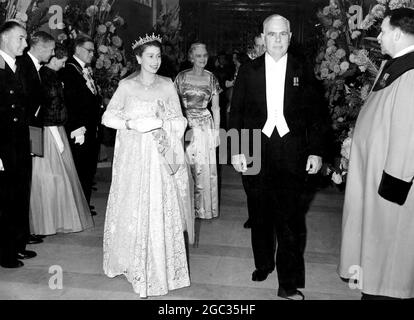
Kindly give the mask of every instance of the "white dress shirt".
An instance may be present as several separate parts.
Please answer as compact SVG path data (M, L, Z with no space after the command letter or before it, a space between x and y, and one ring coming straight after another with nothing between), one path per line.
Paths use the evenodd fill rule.
M3 58L7 64L12 70L15 74L16 70L16 59L14 59L8 55L8 54L1 50L0 49L0 54Z
M95 85L94 81L91 75L91 72L84 62L77 57L75 56L72 57L79 63L82 68L83 75L85 79L87 82L87 86L91 92L95 95L97 94L97 89Z
M414 51L414 45L410 45L412 46L409 46L402 50L397 53L393 58L397 58L406 54L410 52Z
M285 82L287 62L287 55L285 55L276 62L266 51L265 56L265 65L266 87L267 111L267 120L262 130L263 133L270 138L275 127L276 128L281 138L290 131L289 129L283 113L285 88Z
M33 62L38 73L39 75L39 71L41 67L41 64L40 64L38 59L31 54L29 50L28 55L31 59Z
M79 63L83 70L86 66L86 63L84 62L76 56L74 54L73 58Z
M30 53L30 50L28 53L29 58L30 57L34 64L37 71L37 74L40 81L41 81L41 78L39 72L40 68L42 67L40 63L39 64L39 60Z

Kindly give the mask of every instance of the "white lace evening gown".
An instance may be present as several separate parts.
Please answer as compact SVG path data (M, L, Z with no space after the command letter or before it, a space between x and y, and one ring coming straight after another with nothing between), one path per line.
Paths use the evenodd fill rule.
M158 76L154 85L148 88L141 85L135 77L121 81L103 117L103 123L110 118L125 119L145 118L157 116L164 120L162 131L158 130L142 134L134 130L121 129L117 131L114 156L112 179L105 220L103 249L103 268L106 275L112 278L123 273L132 284L134 291L142 297L164 295L170 290L190 286L189 273L183 231L188 230L190 242L194 242L194 214L192 205L188 167L185 161L181 164L176 172L172 173L161 151L161 145L183 157L184 153L183 144L181 140L187 123L182 114L177 94L171 80ZM161 131L165 139L160 140Z

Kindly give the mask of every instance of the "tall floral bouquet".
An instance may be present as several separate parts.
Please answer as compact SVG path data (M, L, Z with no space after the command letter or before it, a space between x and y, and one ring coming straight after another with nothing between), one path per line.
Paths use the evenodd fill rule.
M117 31L125 24L124 19L112 10L115 0L110 1L106 0L85 1L75 0L69 2L64 11L64 32L58 36L58 40L62 42L72 41L80 35L86 35L92 38L97 49L96 59L92 66L95 80L100 92L104 99L104 104L107 104L115 91L121 78L126 75L132 66L126 59L122 40Z
M181 55L181 46L183 39L180 34L181 28L181 23L179 17L179 12L180 8L178 4L173 7L166 6L162 8L162 12L160 13L153 30L154 33L160 35L162 39L163 52L164 56L169 61L163 61L163 64L168 63L173 70L175 76L179 68L179 64L186 58ZM165 67L161 65L161 68Z
M0 0L0 25L7 21L12 20L16 21L23 25L26 29L28 34L30 34L37 30L40 26L47 22L48 7L40 7L40 4L45 0Z
M369 7L365 18L363 14L364 7L357 5L364 1L346 0L330 0L329 4L317 13L322 32L320 49L316 59L315 72L317 78L323 81L325 89L325 93L329 106L336 143L341 156L336 159L334 164L326 165L325 174L332 174L332 180L336 183L341 183L345 180L348 164L353 129L361 107L368 96L379 70L383 58L376 37L380 31L380 26L386 11L410 5L411 0L378 0Z

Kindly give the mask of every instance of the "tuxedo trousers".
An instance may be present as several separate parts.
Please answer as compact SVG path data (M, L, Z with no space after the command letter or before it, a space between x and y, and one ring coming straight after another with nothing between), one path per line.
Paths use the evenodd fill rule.
M282 288L289 294L298 288L303 288L305 284L305 274L304 253L306 241L306 231L305 214L302 204L302 196L304 189L306 174L305 168L306 164L304 140L299 136L295 136L289 133L281 139L276 129L270 139L262 133L261 142L261 150L260 157L255 157L255 161L260 161L262 170L256 175L243 175L242 179L247 198L249 217L251 221L251 239L255 265L256 269L271 271L276 267L278 276L279 288Z
M68 133L68 137L74 162L79 179L86 199L89 205L91 197L93 181L97 168L98 159L99 151L99 146L97 138L97 129L92 127L86 127L87 131L85 134L85 140L83 144L75 144L75 139L70 139L70 132Z
M27 139L19 139L16 141L12 141L13 145L6 159L2 159L5 170L0 172L0 263L10 263L16 260L17 253L25 250L27 241L30 234L29 221L30 191L31 173L32 171L30 151L28 136L28 128L24 128L27 134Z

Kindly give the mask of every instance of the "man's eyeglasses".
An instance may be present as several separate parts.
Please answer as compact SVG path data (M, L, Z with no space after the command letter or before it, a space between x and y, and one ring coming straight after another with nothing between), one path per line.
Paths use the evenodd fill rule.
M95 49L89 49L84 47L80 47L82 48L87 51L89 52L87 53L94 53Z

